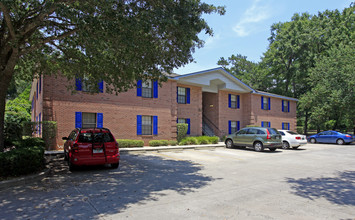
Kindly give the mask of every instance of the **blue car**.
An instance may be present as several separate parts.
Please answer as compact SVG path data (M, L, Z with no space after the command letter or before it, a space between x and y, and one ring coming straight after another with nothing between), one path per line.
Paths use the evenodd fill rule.
M310 136L307 138L308 142L313 143L335 143L339 145L348 144L352 143L350 142L355 142L355 136L353 136L349 134L345 134L340 132L334 131L326 131Z

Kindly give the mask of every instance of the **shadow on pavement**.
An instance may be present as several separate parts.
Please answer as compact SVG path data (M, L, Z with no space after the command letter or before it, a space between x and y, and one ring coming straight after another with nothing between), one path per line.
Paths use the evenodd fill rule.
M308 178L298 179L288 178L287 182L291 184L291 188L294 192L293 193L299 196L312 200L323 198L327 200L332 203L342 205L350 205L355 206L355 171L345 171L343 172L339 172L337 177Z
M98 218L102 215L119 213L130 207L131 205L144 204L148 201L156 201L168 192L174 191L179 194L184 194L192 192L209 184L214 179L200 173L202 166L186 161L166 160L159 157L143 155L130 155L128 154L121 157L120 166L118 169L112 169L105 167L93 167L80 169L72 173L70 172L62 159L57 161L58 165L52 176L45 179L42 182L20 187L14 187L0 192L0 207L2 211L0 219L73 219Z

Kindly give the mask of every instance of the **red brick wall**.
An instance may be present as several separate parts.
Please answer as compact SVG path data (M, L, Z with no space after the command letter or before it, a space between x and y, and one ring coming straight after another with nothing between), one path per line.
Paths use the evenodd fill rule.
M221 131L221 135L228 135L229 129L228 122L231 121L240 121L240 126L241 128L245 126L245 122L244 120L245 116L243 115L243 111L245 107L244 105L245 101L243 95L238 93L220 90L218 95L219 97L219 127ZM231 108L228 107L229 97L228 99L229 94L235 95L239 95L240 97L240 108L235 109Z
M190 118L190 135L193 136L198 136L202 135L202 88L200 87L183 85L178 83L177 86L179 87L190 88L190 104L177 104L177 117L180 118ZM175 90L175 98L174 102L177 103L176 96L176 88Z
M290 123L290 130L296 131L297 122L296 117L296 101L290 101L290 112L282 112L282 99L280 98L270 97L271 106L271 110L265 110L261 109L261 95L255 94L251 94L251 123L257 126L261 126L261 121L270 121L272 127L278 129L282 129L282 123ZM267 96L263 96L267 98Z
M75 128L75 112L82 112L103 113L103 126L110 129L113 133L116 139L129 139L144 140L146 146L150 140L164 139L171 140L176 140L176 117L177 113L176 108L176 82L170 80L158 89L158 98L147 98L137 97L136 89L132 89L127 92L116 95L102 93L93 95L79 91L73 94L65 88L70 83L74 83L74 81L69 82L64 78L59 77L55 80L54 77L46 76L44 84L44 91L45 96L44 100L46 107L46 120L53 120L58 122L57 148L63 145L62 137L69 135L70 131ZM137 115L154 115L158 116L158 135L151 135L147 136L137 135Z

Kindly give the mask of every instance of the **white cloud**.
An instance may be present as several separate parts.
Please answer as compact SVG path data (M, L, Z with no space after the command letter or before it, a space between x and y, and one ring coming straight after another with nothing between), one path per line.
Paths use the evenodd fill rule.
M241 20L233 27L233 29L237 34L238 36L243 37L250 35L253 31L257 30L257 24L271 17L271 11L270 6L266 5L262 5L260 4L261 0L254 0L252 6L245 11L243 15Z
M211 48L215 45L217 41L221 39L221 38L220 34L216 34L213 36L209 36L205 41L204 48Z

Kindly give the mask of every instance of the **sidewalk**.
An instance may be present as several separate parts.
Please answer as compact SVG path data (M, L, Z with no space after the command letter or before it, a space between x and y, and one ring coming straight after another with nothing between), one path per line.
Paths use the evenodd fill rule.
M219 142L218 144L213 144L197 145L193 145L173 146L166 146L152 147L146 146L142 147L130 148L119 148L120 154L135 153L139 153L151 151L164 151L175 150L194 149L196 150L201 149L209 149L219 147L225 147L225 143L223 142ZM64 151L62 150L60 151L45 151L45 155L60 155L64 153Z

